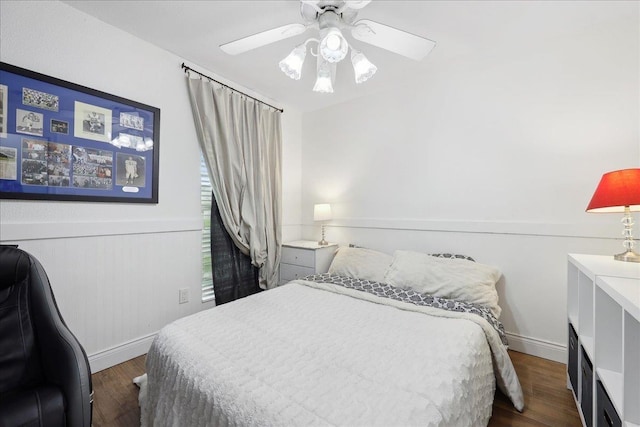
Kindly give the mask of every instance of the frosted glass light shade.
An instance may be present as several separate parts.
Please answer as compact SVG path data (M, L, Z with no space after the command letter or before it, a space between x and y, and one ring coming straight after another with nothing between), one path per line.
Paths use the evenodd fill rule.
M314 86L313 91L321 93L333 93L333 79L335 64L331 64L323 59L322 56L318 55L317 78Z
M332 213L330 204L314 204L314 221L326 221L332 219Z
M330 27L320 42L319 50L323 58L332 63L339 62L345 58L349 48L348 42L344 37L339 29L335 27Z
M317 79L313 88L314 93L315 92L324 93L333 93L333 88L330 76L322 76L318 75Z
M306 57L306 44L301 44L292 50L292 52L285 58L279 62L280 69L289 77L295 80L299 80L301 77L301 73L303 64Z
M377 67L369 61L363 53L352 48L351 55L351 59L354 70L355 80L357 84L362 83L366 81L374 75L377 71Z

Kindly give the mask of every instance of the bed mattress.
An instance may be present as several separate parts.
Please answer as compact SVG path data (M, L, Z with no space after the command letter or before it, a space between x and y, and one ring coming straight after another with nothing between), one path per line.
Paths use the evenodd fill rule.
M143 426L239 426L366 425L477 426L486 425L491 415L496 382L511 398L517 408L522 410L522 393L517 378L498 332L482 317L466 313L410 304L333 284L298 280L283 286L180 319L160 330L147 356L147 395L141 402L141 421Z

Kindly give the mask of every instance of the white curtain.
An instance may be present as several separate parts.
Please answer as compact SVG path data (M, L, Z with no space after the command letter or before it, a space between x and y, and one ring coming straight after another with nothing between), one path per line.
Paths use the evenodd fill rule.
M260 269L259 284L263 290L277 286L281 246L281 131L280 112L221 85L202 78L193 79L187 76L187 83L199 141L208 168L214 195L218 205L224 226L238 248L251 258L252 264Z

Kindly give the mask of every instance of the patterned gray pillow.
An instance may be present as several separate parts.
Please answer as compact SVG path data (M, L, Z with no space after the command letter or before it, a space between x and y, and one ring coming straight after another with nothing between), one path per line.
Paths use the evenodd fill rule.
M465 259L474 262L476 260L471 257L464 255L459 254L443 253L437 253L433 254L428 254L435 257L444 258L450 258Z

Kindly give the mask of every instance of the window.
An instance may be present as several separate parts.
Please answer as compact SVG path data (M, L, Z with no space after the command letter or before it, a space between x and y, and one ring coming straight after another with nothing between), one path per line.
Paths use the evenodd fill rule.
M202 272L202 302L210 301L214 299L214 295L212 273L212 262L210 244L210 225L212 198L212 189L205 162L203 157L201 156L200 170L201 174L201 209L203 220L203 227L201 240Z

